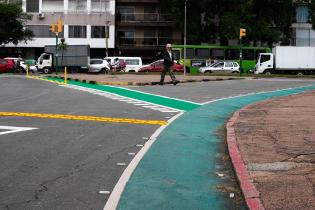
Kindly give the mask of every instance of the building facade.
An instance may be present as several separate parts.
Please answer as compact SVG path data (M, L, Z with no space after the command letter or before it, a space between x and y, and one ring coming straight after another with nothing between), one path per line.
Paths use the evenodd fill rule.
M165 14L159 7L158 0L116 0L116 35L115 48L116 54L135 56L141 56L146 63L156 59L157 52L163 50L166 43L173 43L182 44L182 32L174 30L174 23L169 14Z
M311 17L311 10L310 8L311 0L302 0L304 1L299 0L295 0L294 2L295 8L295 20L293 24L292 23L293 37L293 44L297 46L315 46L315 32L312 28Z
M16 46L12 45L6 45L7 51L6 53L13 55L18 53L19 54L26 58L37 58L43 51L45 45L55 45L56 43L55 34L49 31L50 24L54 23L56 24L59 17L62 21L63 25L63 32L58 34L59 39L63 37L68 45L83 45L90 44L91 53L90 51L91 57L105 57L106 53L106 45L111 54L115 46L115 0L23 0L19 1L15 0L11 3L17 3L21 5L24 12L32 15L32 20L28 21L26 27L33 31L34 35L34 39L26 43L22 42ZM108 39L104 37L106 32Z

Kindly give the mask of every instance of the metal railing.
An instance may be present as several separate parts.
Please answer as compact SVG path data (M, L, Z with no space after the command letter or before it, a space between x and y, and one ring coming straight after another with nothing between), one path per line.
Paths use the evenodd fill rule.
M173 22L171 18L171 15L167 14L153 13L120 13L118 12L116 13L117 21L124 22L161 22L168 23Z
M126 47L150 47L163 46L167 44L168 43L181 43L182 40L180 39L175 39L171 37L158 37L160 38L154 37L143 37L133 38L123 37L119 37L117 41L117 45L119 46Z

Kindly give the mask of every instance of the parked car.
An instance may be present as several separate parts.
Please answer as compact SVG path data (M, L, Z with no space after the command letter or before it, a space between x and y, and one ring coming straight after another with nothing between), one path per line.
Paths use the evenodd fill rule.
M90 62L88 72L91 73L108 73L110 70L110 66L107 60L103 59L90 59Z
M12 61L14 60L8 59L0 59L0 73L9 72L14 70L15 66L14 62Z
M13 60L13 61L15 65L16 68L17 66L18 60L20 59L20 68L22 69L19 69L23 72L27 71L26 70L26 65L24 60L20 58L15 57L7 57L3 59L9 60Z
M142 61L141 57L126 57L116 56L118 57L112 56L114 57L107 57L105 58L112 66L115 62L115 60L119 59L120 61L124 61L125 65L124 71L127 72L138 72L138 71L143 64L142 65Z
M199 70L200 73L237 73L241 72L239 70L240 67L238 63L233 61L218 61L220 62L216 62L208 66L204 67L200 67Z
M150 64L142 66L139 70L138 72L162 72L162 71L164 67L164 62L163 60L159 60L157 61L156 61ZM172 67L174 72L183 72L183 66L174 62L173 66Z

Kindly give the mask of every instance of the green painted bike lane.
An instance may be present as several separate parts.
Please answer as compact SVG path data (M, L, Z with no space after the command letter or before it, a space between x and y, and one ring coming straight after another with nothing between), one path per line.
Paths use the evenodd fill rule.
M136 91L118 87L112 86L94 84L90 84L81 82L73 81L68 81L68 84L75 85L82 87L103 91L134 99L159 105L184 111L189 111L197 108L201 106L200 104L195 103L187 101L179 100L161 96L154 95ZM64 80L63 79L48 77L44 77L47 79L53 81L63 82Z
M249 104L276 97L285 96L300 93L307 90L315 90L315 86L307 86L309 87L296 88L262 93L219 100L185 113L168 126L158 137L156 141L142 159L130 178L121 196L117 209L122 210L167 210L171 209L178 210L209 210L235 209L231 200L225 193L218 192L217 187L225 182L214 173L218 170L218 165L216 165L216 155L218 151L218 145L222 140L216 135L217 131L235 111Z

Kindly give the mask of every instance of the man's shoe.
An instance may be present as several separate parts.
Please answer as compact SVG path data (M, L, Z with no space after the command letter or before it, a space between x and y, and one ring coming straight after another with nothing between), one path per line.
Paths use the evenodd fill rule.
M164 83L162 82L157 83L162 86Z
M173 82L173 85L177 85L179 82L180 81L176 80Z

